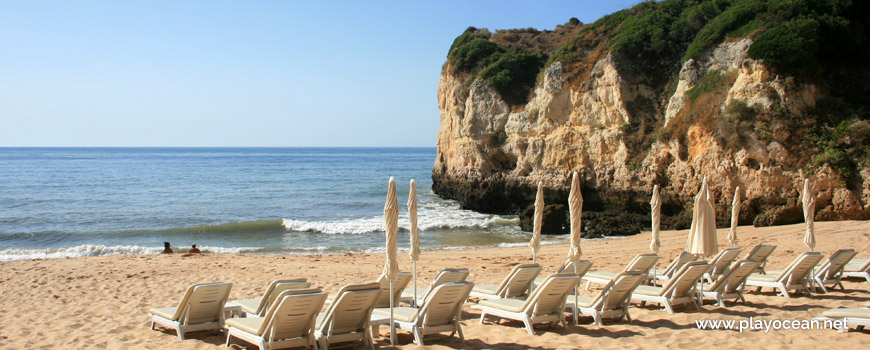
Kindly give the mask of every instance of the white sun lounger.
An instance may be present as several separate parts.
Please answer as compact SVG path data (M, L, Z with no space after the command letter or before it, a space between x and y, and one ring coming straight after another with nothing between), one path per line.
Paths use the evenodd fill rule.
M177 307L151 308L149 314L152 318L151 329L155 329L156 324L167 328L176 329L179 340L184 340L186 332L205 330L220 330L224 325L224 306L227 300L232 284L228 283L210 283L192 285L186 291Z
M748 260L740 260L731 265L730 269L722 274L710 285L702 291L702 298L712 298L716 300L719 307L725 307L724 299L733 299L742 301L745 305L746 302L742 292L746 280L750 274L757 270L760 263Z
M845 266L843 272L842 277L849 277L864 278L867 283L870 283L870 259L853 259L850 263Z
M548 322L551 326L560 322L566 328L564 312L566 298L579 282L580 278L573 274L563 273L549 276L541 286L533 291L526 300L512 299L482 300L478 305L471 306L472 308L481 310L480 324L482 324L487 315L523 321L528 334L534 335L534 323Z
M535 263L528 263L524 264L519 264L515 266L500 284L483 284L475 285L470 294L471 297L487 300L488 299L515 298L519 298L525 295L530 288L532 283L541 270L541 266Z
M641 254L634 257L634 259L624 268L622 272L634 274L637 273L647 275L650 269L654 267L659 258L658 254ZM603 271L589 271L581 278L587 281L586 289L589 291L590 283L607 284L619 273L615 273Z
M416 290L413 288L406 288L402 293L400 301L410 303L414 300L415 291L417 297L416 304L420 305L429 293L430 293L438 286L445 283L453 283L464 282L469 274L469 270L464 268L449 268L441 271L426 289L418 288Z
M759 244L754 247L744 256L743 260L748 260L755 261L761 263L759 267L759 273L766 274L765 269L767 260L772 253L777 247L776 245L771 245Z
M423 337L427 334L432 334L446 332L451 332L450 336L458 333L460 342L465 342L460 323L461 308L474 285L469 282L460 282L458 283L446 283L436 287L434 291L427 296L420 308L404 307L393 307L393 315L396 326L400 329L410 331L414 334L415 343L420 346L424 346ZM390 308L379 308L374 310L375 314L382 316L390 316ZM377 327L373 327L373 331L377 333Z
M576 270L574 264L570 261L568 261L561 266L556 273L566 273L575 274L575 270L577 276L582 278L591 268L593 265L593 263L587 260L582 260L577 263ZM533 289L542 284L546 280L543 278L536 278L533 282Z
M318 314L315 329L315 336L317 340L319 350L326 350L330 344L361 341L371 346L372 350L376 349L369 329L369 323L374 305L383 292L379 283L370 283L344 286L338 293L335 301L330 304L326 311Z
M316 342L314 332L315 320L319 310L323 307L327 294L315 288L307 288L303 289L289 289L282 292L269 307L264 317L255 316L244 318L232 318L227 320L227 335L226 346L229 347L233 338L240 339L255 345L264 350L293 347L309 347L316 348Z
M856 330L863 330L866 326L870 326L870 304L869 304L863 308L841 308L828 310L824 312L822 317L813 318L816 320L822 321L827 320L841 320L843 323L838 330L840 332L846 332L850 326L856 326Z
M691 304L697 307L695 292L697 283L702 276L711 266L702 260L685 264L674 276L674 277L661 287L655 286L638 286L631 295L631 301L640 301L642 306L647 302L655 302L661 304L667 311L670 315L674 313L673 307L684 304Z
M833 284L832 289L838 286L843 290L845 289L841 281L841 277L845 266L857 255L857 251L850 249L840 249L833 254L816 272L813 278L817 285L826 293L828 292L827 285L829 284Z
M239 305L241 309L247 313L259 316L263 316L268 308L279 294L285 290L290 289L310 288L310 285L305 278L277 280L271 282L265 291L262 297L249 299L237 300L232 300L231 302Z
M657 281L661 281L666 282L672 278L674 274L684 265L689 262L697 261L697 255L693 254L683 251L677 258L671 261L665 269L653 269L654 275L654 279Z
M746 287L755 286L759 292L762 287L771 287L780 291L780 295L790 298L789 290L803 291L809 295L809 287L808 289L810 271L824 256L817 252L808 252L800 255L788 265L786 269L776 274L751 274L746 281Z
M392 286L394 301L394 306L398 305L400 301L402 291L406 288L412 276L410 273L400 272L398 276L397 280L393 281L393 286ZM386 308L390 307L390 282L384 274L382 274L377 281L384 291L375 305L376 308Z
M620 273L593 297L583 296L576 296L578 314L592 316L595 323L599 326L603 326L603 319L608 318L620 318L625 317L628 322L632 322L628 309L629 303L629 299L632 293L647 277L647 275L639 274ZM566 302L566 308L570 311L574 311L575 303L575 295L568 295Z
M709 263L711 266L710 270L704 273L704 277L708 283L712 283L723 273L729 270L730 265L733 263L742 250L738 248L729 248L718 251L720 252L715 257L711 259Z

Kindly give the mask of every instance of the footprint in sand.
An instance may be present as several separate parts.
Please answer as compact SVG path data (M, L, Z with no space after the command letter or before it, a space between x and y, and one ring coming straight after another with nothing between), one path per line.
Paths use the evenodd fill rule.
M75 330L80 328L84 326L83 325L79 323L76 323L69 325L64 328L71 330Z

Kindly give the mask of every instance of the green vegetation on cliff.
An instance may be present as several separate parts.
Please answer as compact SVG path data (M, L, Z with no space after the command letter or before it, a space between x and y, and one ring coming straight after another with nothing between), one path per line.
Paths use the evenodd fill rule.
M448 55L448 62L453 65L454 73L463 72L485 79L501 96L504 101L511 105L521 105L526 103L529 93L533 87L538 73L547 59L546 55L539 52L529 52L520 48L509 49L489 40L491 34L486 30L480 30L470 26L464 33L454 40Z

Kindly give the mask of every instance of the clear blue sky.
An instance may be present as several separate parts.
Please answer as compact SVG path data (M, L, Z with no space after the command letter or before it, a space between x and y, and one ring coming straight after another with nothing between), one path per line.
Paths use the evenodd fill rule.
M637 0L597 1L522 1L5 1L0 4L0 146L434 146L439 123L436 92L440 71L452 40L470 26L494 29L523 28L551 29L575 16L587 24L602 16L632 6Z

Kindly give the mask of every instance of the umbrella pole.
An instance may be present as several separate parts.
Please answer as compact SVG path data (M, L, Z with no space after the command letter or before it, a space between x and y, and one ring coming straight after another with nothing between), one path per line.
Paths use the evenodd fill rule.
M417 308L417 288L416 281L417 277L416 268L416 260L411 263L413 264L414 284L413 289L414 287L414 295L412 305Z
M578 282L574 287L574 297L575 301L573 311L574 322L575 326L579 325L578 314L578 286L580 282L578 280ZM576 263L573 263L574 267L574 271L575 277L577 274L577 268Z
M395 345L396 337L394 318L393 312L394 300L393 286L393 282L391 279L390 284L390 341L391 345Z

